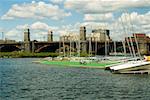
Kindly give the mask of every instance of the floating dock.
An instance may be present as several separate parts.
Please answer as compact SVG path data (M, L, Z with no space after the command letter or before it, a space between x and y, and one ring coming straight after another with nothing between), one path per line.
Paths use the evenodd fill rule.
M79 62L67 61L48 61L45 60L41 61L37 61L37 63L45 64L50 65L60 66L69 67L74 67L89 68L100 68L102 69L107 68L105 67L110 65L120 63L117 61L111 61L99 62L95 62L83 63Z
M150 70L146 70L144 71L131 71L121 72L117 74L150 74Z

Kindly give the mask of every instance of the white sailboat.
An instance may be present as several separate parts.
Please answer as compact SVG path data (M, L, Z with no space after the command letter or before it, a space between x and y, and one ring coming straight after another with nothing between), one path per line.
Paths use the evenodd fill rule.
M150 62L142 60L143 61L130 61L122 64L109 67L106 68L108 69L113 73L132 73L130 72L134 73L147 72L149 73L150 71L149 72L150 68Z
M141 56L139 50L138 44L137 41L135 34L133 34L136 44L138 52L139 57L140 59L138 60L127 61L123 63L111 66L106 67L106 70L109 70L113 73L122 73L126 74L124 73L129 74L150 74L150 61L146 60L148 59L143 60L145 59L141 59ZM131 42L130 45L131 43L131 48L134 58L137 58L135 52L133 45L133 42L131 38L129 37L130 40L128 41L127 42L131 41L129 42ZM131 26L131 23L130 24Z

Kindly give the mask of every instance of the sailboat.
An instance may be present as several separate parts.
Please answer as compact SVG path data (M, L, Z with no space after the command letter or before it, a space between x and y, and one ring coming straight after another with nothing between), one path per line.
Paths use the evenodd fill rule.
M139 57L133 56L133 58L131 59L127 59L125 60L121 63L109 66L106 67L106 70L109 70L113 73L119 73L134 74L150 74L150 56L145 56L142 58L139 54ZM133 53L133 54L133 55L137 55L135 54L134 54L135 52L135 51L133 52L134 48L133 50L133 46L131 49ZM133 36L136 36L134 33ZM138 51L139 53L139 48ZM135 37L134 39L136 39ZM138 49L138 46L137 47Z
M106 69L111 71L113 73L125 73L129 74L133 73L134 74L139 73L143 74L141 73L150 73L150 62L142 60L143 61L131 61L121 64L113 66L107 67L106 68Z
M150 74L150 63L149 59L150 57L144 56L144 59L142 59L139 51L138 43L136 37L136 36L137 35L133 34L135 42L136 42L137 52L138 50L139 59L135 59L130 61L129 60L119 64L106 67L106 70L110 70L112 73L116 73L131 74ZM131 37L129 37L129 41L127 40L128 43L130 40L130 44L132 44L128 46L132 46L129 48L133 51L130 53L133 53L133 57L136 58L137 58L135 52L135 50L133 46L133 42Z

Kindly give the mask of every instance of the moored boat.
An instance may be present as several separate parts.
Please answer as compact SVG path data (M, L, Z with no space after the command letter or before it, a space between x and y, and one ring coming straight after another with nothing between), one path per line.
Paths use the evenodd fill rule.
M145 71L149 72L150 70L150 62L149 61L141 60L143 61L139 60L141 61L128 61L128 62L116 65L107 67L104 69L109 70L113 73L131 73L132 71L132 73L136 72L137 73L141 71Z

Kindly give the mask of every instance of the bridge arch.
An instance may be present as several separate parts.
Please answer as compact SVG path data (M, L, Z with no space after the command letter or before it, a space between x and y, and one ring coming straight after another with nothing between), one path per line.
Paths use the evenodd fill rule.
M58 52L60 51L58 50L63 51L64 48L62 47L59 48L58 46L50 45L45 45L41 47L34 51L37 52ZM65 45L65 50L66 52L70 50L70 47L67 45ZM71 51L76 52L77 50L75 48L71 48Z
M4 45L0 46L0 52L7 52L20 51L21 50L18 46L10 45Z
M49 45L45 45L41 47L34 51L37 52L54 52L59 48L57 46Z

